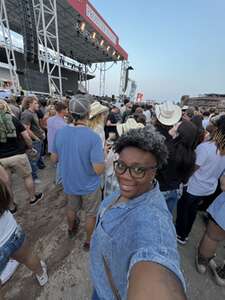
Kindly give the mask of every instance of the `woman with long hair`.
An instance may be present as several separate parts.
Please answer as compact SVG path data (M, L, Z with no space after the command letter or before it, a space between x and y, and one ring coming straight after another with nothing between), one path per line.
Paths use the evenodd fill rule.
M187 121L183 121L177 125L176 131L176 135L173 141L174 147L174 159L178 177L181 183L186 184L191 174L193 173L194 169L195 162L196 156L194 151L196 142L197 134L197 130L196 128L191 122Z
M99 135L102 141L103 147L104 149L105 143L105 134L104 129L107 116L109 110L107 106L102 105L97 101L96 101L91 104L91 108L88 125L94 131Z
M166 165L162 169L157 172L157 180L159 181L160 189L163 193L169 210L172 214L176 206L179 196L179 188L181 183L185 184L193 171L195 160L195 154L194 149L197 133L197 129L194 124L188 121L179 122L181 117L181 111L180 107L171 103L165 102L165 103L156 107L156 118L157 118L155 126L158 131L166 138L165 142L169 152L169 157Z
M46 113L44 115L43 119L41 121L42 128L47 129L47 122L49 118L55 116L56 114L56 112L55 105L49 105L47 108Z

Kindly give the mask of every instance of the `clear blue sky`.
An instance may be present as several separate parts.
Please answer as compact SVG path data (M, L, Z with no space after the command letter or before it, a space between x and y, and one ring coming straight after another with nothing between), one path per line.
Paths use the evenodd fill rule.
M221 93L225 93L225 0L141 0L137 1L127 0L90 0L90 1L119 36L121 45L129 53L129 61L136 71L132 71L131 77L137 81L138 85L138 91L143 91L146 99L150 99L178 101L183 94L195 95L214 92ZM119 80L119 67L115 66L107 74L107 79L106 92L109 94L113 93L118 94ZM98 84L98 77L91 85L92 90L97 90Z

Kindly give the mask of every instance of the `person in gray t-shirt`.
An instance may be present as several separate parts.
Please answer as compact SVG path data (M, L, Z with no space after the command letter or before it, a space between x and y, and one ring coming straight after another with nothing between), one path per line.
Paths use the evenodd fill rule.
M38 177L37 178L38 161L40 160L43 141L45 137L45 135L44 131L40 128L38 117L36 112L37 112L39 108L38 99L34 96L28 96L30 97L25 97L23 101L23 105L25 109L22 113L21 116L21 122L23 123L27 130L33 142L33 146L37 151L38 152L37 159L33 160L30 160L31 165L32 169L32 174L33 178L37 183Z
M39 120L37 114L29 109L27 109L22 113L21 118L21 120L23 124L27 127L28 127L27 129L30 134L32 140L43 140L45 135L44 136L44 132L41 128L39 124Z

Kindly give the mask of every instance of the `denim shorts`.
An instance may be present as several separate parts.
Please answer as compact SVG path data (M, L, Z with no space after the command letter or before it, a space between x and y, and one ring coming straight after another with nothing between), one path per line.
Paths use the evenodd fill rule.
M11 256L23 245L25 238L25 234L22 229L20 225L18 225L16 229L5 244L1 247L0 248L0 274L1 274L8 262Z

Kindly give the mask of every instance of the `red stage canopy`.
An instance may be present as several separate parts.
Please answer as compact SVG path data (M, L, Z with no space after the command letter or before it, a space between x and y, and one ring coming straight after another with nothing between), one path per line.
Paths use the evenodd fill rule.
M68 2L84 19L87 22L92 26L94 30L98 32L118 53L121 57L126 60L128 59L128 55L126 51L119 45L119 39L115 32L114 32L108 24L88 0L68 0Z

